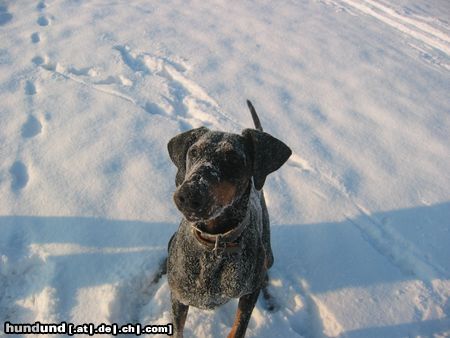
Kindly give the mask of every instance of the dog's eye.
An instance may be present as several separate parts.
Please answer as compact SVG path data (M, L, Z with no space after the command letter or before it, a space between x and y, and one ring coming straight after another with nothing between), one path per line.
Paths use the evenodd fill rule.
M189 152L189 156L190 158L194 158L198 156L199 152L198 148L191 148Z
M239 166L241 163L241 159L237 156L234 154L229 154L225 155L225 160L228 165L235 166Z

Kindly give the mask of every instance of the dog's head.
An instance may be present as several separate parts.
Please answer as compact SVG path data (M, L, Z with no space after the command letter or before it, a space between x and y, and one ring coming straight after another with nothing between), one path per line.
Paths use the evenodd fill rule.
M291 154L289 147L279 140L264 132L253 129L245 129L241 135L210 130L204 127L200 127L180 134L171 139L168 144L169 156L177 168L176 181L177 190L174 195L174 200L177 207L189 221L204 221L216 218L228 207L245 193L252 177L256 190L262 189L267 175L276 170L288 159Z

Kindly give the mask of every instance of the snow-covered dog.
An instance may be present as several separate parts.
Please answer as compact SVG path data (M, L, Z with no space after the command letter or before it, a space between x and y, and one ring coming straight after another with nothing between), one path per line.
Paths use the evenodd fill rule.
M245 129L241 135L210 130L202 127L182 133L172 138L168 144L168 150L171 159L178 169L176 176L177 189L174 195L175 204L184 216L178 230L170 240L167 267L172 304L175 335L181 338L189 306L205 309L211 309L223 304L233 298L239 298L238 308L234 324L228 337L244 337L247 326L259 294L267 279L267 270L274 264L270 241L270 223L262 189L267 175L281 167L291 155L291 149L279 140L264 132L252 104L247 100L256 129Z

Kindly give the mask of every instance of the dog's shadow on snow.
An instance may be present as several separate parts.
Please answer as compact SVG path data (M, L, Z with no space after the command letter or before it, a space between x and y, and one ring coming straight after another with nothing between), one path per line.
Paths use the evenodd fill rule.
M148 305L154 295L150 289L155 288L152 283L159 266L167 253L167 242L179 224L159 223L80 217L0 216L0 320L16 322L39 312L40 316L69 320L86 305L78 303L91 293L97 296L103 292L110 305L104 312L107 320L123 322L142 319L142 310L154 311ZM436 276L448 279L450 271L448 260L450 237L450 202L436 205L376 213L342 221L310 224L272 225L272 245L276 261L271 273L275 296L282 294L285 286L293 286L295 292L304 295L308 290L317 295L343 289L369 288L420 279L426 285ZM348 337L403 337L415 332L428 335L442 332L450 324L447 318L406 324L360 329L342 333ZM46 294L57 301L44 308L31 305L30 297L45 301ZM292 327L297 333L308 336L308 331L296 326L296 312L290 312ZM318 311L314 319L319 329L324 327ZM168 299L156 311L170 311ZM450 307L448 303L445 310L448 318ZM284 304L282 298L279 305L282 312ZM315 309L305 309L314 314Z

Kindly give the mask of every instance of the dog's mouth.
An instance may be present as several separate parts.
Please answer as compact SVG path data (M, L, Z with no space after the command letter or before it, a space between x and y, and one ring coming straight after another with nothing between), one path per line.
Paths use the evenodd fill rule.
M221 201L217 201L214 195L205 197L203 200L207 202L203 204L193 204L195 205L180 202L179 196L175 192L174 197L175 203L178 209L189 222L208 222L213 220L221 216L225 211L228 208L233 204L233 200L226 204L218 203Z
M213 204L208 209L200 208L195 210L180 208L179 206L178 208L183 215L188 221L193 222L207 222L217 218L222 215L225 210L230 205L222 206Z

